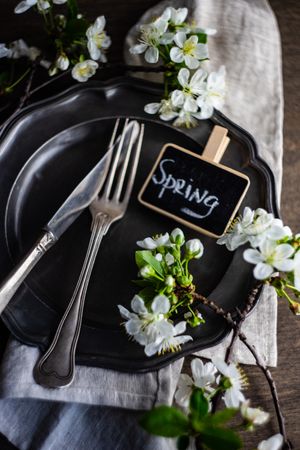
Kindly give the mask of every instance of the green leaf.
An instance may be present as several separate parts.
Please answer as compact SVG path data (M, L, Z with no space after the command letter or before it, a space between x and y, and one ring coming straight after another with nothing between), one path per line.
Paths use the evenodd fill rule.
M189 430L189 423L188 419L182 412L177 409L173 407L163 405L153 409L145 414L140 421L140 425L148 432L155 435L167 437L176 437L180 436L184 434L188 434Z
M142 297L146 304L148 303L151 304L154 297L155 297L156 293L153 287L149 286L148 286L139 291L138 295L141 297Z
M237 450L242 448L242 442L239 436L233 431L229 429L215 427L211 426L202 428L201 436L201 440L209 449L214 450Z
M154 268L154 269L159 275L163 276L163 271L162 267L160 263L153 255L151 251L147 250L143 250L141 251L136 251L135 254L135 260L138 267L141 268L147 264Z
M197 34L198 38L198 42L204 44L208 43L207 42L207 35L204 33L199 33Z
M239 409L233 408L226 408L225 410L219 411L212 415L210 415L208 419L212 425L220 425L230 420L237 414L238 410Z
M181 435L177 440L177 449L180 450L186 450L188 448L190 439L189 436L185 435Z
M208 413L209 409L209 403L202 389L194 389L190 398L190 410L192 414L194 419L199 420L203 419Z

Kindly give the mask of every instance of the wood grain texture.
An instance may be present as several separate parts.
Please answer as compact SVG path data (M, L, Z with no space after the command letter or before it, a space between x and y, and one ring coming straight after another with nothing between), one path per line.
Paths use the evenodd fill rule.
M298 194L300 167L300 148L299 107L300 101L299 50L300 6L299 0L269 0L277 17L282 38L284 90L285 101L284 138L284 167L282 201L282 214L284 221L290 225L294 231L299 230L300 198ZM279 302L278 317L278 351L279 355L278 368L271 370L277 383L282 408L286 418L288 434L294 445L295 450L300 449L300 429L299 425L300 417L299 407L300 401L300 391L298 386L300 370L300 319L293 316L283 302ZM157 0L128 0L124 3L120 0L78 0L91 19L98 15L104 14L107 19L107 31L111 35L113 42L109 58L111 62L117 62L122 59L123 41L128 30L148 8L156 4ZM34 13L29 11L26 15L14 16L12 9L17 1L7 0L1 0L0 30L1 30L0 42L7 42L23 36L30 43L34 44L39 33L39 24ZM253 406L260 405L267 411L274 412L269 391L263 376L257 367L246 367L250 385L246 395L253 399ZM250 434L245 435L245 449L253 449L261 439L266 438L277 432L276 420L273 413L273 417L268 425ZM2 325L0 344L0 352L4 345L5 331ZM188 358L186 362L186 367L190 366Z

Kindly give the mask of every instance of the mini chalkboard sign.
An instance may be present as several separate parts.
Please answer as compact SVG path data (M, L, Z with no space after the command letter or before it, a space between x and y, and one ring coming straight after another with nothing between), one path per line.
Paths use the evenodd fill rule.
M153 168L139 194L138 199L144 205L156 211L173 218L183 224L213 237L219 237L224 234L249 188L250 181L247 176L231 168L219 163L229 142L226 129L216 125L201 156L174 144L168 143L163 147Z

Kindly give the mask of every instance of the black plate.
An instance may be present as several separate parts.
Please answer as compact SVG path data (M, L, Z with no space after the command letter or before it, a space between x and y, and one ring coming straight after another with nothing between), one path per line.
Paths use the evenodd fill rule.
M94 165L105 150L115 120L108 115L130 114L144 119L146 130L141 160L130 206L125 218L113 226L102 244L94 269L88 292L82 330L78 344L77 363L131 371L145 371L160 367L185 354L215 344L225 337L229 330L225 322L203 307L206 324L192 331L194 341L185 345L180 353L146 358L141 347L130 341L120 326L120 317L116 306L119 302L128 306L136 290L130 280L136 277L134 258L135 242L139 239L174 228L176 223L145 208L136 201L137 194L163 144L171 142L200 153L214 124L218 123L229 128L231 143L222 162L247 174L252 182L243 204L254 208L260 206L277 213L272 174L263 162L258 159L254 142L248 134L217 113L212 120L203 121L197 129L183 132L161 122L149 119L143 112L143 105L159 96L159 88L134 80L122 79L105 85L99 83L95 86L79 86L53 98L29 107L9 124L4 131L0 148L0 169L2 174L0 206L1 215L0 268L3 277L35 241L44 225L73 188ZM3 314L3 318L12 333L23 342L46 349L75 286L88 242L91 217L87 210L80 217L41 261L22 286ZM217 245L214 239L201 235L205 248L205 254L201 261L194 264L194 271L199 291L230 310L242 306L253 282L250 266L242 261L240 250L232 253ZM50 137L70 125L82 122L83 118L92 119ZM197 236L192 230L184 229L188 238ZM17 178L18 172L25 162L24 167ZM6 208L6 221L3 213Z

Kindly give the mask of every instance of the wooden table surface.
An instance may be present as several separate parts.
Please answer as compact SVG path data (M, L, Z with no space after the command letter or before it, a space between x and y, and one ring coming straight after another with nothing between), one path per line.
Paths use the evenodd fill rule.
M299 61L300 0L269 0L277 18L282 37L284 89L285 101L284 136L284 156L283 189L281 203L281 210L284 221L295 231L299 231L300 199L298 194L300 169L300 150L299 145L300 139L299 116L300 92ZM294 317L283 302L279 302L278 317L278 367L272 370L278 388L281 406L286 419L288 434L296 450L300 450L300 391L299 387L300 373L300 318ZM123 40L129 28L134 25L143 12L155 4L157 0L128 0L123 2L119 0L79 0L79 3L92 20L97 15L104 14L108 20L107 29L113 40L113 45L110 52L110 62L116 62L122 59ZM271 436L277 432L277 427L269 391L263 376L257 367L247 367L246 371L249 378L250 386L246 395L253 399L253 404L262 406L266 410L272 413L273 417L269 424L257 430L253 433L245 435L245 449L253 449L261 439ZM1 30L0 42L8 42L23 36L28 41L36 42L39 26L34 14L30 12L17 16L13 14L12 9L17 1L1 0L0 30ZM5 333L2 327L2 344Z

